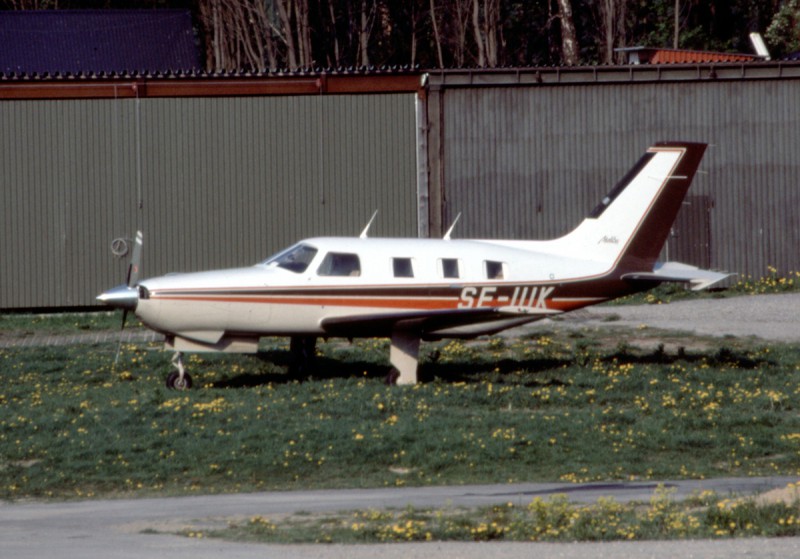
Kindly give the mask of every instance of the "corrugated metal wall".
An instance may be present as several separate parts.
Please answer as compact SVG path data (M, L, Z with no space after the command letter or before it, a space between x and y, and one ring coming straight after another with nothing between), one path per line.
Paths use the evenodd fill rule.
M460 211L464 213L453 236L495 238L547 238L561 235L577 224L653 142L664 139L705 141L711 144L690 194L711 208L684 218L671 249L687 260L746 275L761 276L773 265L783 274L800 269L800 191L800 80L785 78L795 67L758 66L717 69L726 79L711 79L709 68L645 68L612 68L602 77L594 70L472 73L431 75L426 117L415 123L415 93L50 100L0 101L0 206L2 213L0 309L93 305L96 293L123 280L127 259L113 258L108 246L113 238L131 236L138 226L145 230L144 276L253 263L300 238L314 235L357 234L375 209L380 210L372 235L415 236L420 229L439 235ZM424 208L430 207L430 224L417 221L417 181ZM684 236L702 228L703 240L695 247ZM417 145L429 155L417 165Z
M562 235L579 222L637 160L647 146L658 140L704 141L710 144L690 194L709 197L714 207L710 212L710 266L760 278L771 264L784 273L800 269L800 216L800 82L795 80L750 80L746 81L542 86L443 89L443 161L444 227L460 212L464 213L455 231L459 237L512 238L548 238Z
M110 101L77 102L71 101L32 102L26 101L0 102L0 167L1 171L0 206L3 234L0 238L0 253L2 260L2 280L0 284L0 308L81 305L91 301L92 287L121 283L123 268L111 261L109 247L112 235L133 234L135 223L133 179L135 172L133 120L131 112L123 103Z
M415 116L414 94L265 97L39 101L5 101L0 103L0 155L3 234L0 244L3 271L0 286L0 308L62 307L91 305L99 291L122 282L127 259L113 258L109 246L112 238L130 236L141 226L146 236L142 274L149 276L163 273L252 264L305 236L338 234L357 235L375 210L381 211L370 233L375 236L413 235L417 234Z

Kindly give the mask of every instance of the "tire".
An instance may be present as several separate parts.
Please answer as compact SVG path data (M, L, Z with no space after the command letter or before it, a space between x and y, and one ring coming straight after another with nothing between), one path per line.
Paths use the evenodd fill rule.
M192 388L192 379L190 375L184 373L183 383L180 383L180 374L176 371L172 371L168 376L166 380L166 384L167 388L174 390L187 390Z
M392 367L388 374L384 377L384 383L389 386L393 386L397 385L397 382L400 376L400 372L394 367Z

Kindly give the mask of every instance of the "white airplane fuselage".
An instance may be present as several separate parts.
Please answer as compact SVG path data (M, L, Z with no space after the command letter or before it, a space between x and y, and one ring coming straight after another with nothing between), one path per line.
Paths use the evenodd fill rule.
M532 310L563 312L608 299L614 295L559 295L565 285L603 275L609 271L605 263L588 260L577 261L536 251L535 244L509 246L501 241L358 238L327 238L307 239L298 244L316 249L317 253L304 271L298 273L269 262L243 268L184 274L174 274L142 281L136 315L148 326L155 330L201 341L215 342L218 334L241 336L292 335L327 335L322 320L387 312L396 313L498 307L516 308L521 314ZM360 265L357 275L319 275L318 268L330 252L357 255ZM407 259L412 277L396 277L394 269L396 259ZM455 262L450 277L445 277L444 262Z

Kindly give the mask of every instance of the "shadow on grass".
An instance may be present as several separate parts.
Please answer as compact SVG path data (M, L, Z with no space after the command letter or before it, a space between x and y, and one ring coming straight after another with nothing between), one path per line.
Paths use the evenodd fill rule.
M506 358L489 362L472 360L452 361L447 363L435 362L421 363L419 373L419 377L422 382L438 381L451 383L468 382L479 382L487 380L497 383L511 381L511 375L517 373L523 373L527 376L543 374L553 371L559 371L574 364L574 360L557 358L521 359ZM542 385L540 381L524 381L523 384ZM560 382L548 378L546 383Z
M644 353L622 346L610 353L591 355L573 355L566 357L548 357L517 359L509 357L494 361L475 359L452 360L446 363L440 362L436 353L421 359L418 376L420 382L468 383L489 381L500 384L513 383L528 386L544 386L565 385L560 379L565 369L572 367L591 367L593 362L641 365L669 365L679 363L691 365L707 364L714 367L725 366L748 370L776 364L772 359L754 357L746 352L724 347L712 353L687 353L681 350L673 354L665 352L663 346ZM323 356L317 357L313 373L290 374L291 354L284 350L270 350L260 352L250 359L260 360L264 365L253 367L256 371L244 373L212 383L215 388L248 388L267 385L336 379L363 378L385 380L391 370L390 365L362 359L336 359Z
M263 362L262 372L249 372L213 383L214 388L249 388L273 384L288 384L298 382L353 378L359 377L384 379L391 370L390 366L362 360L339 360L322 356L316 357L313 373L292 374L290 370L292 359L290 351L282 350L261 351L249 358Z
M659 347L650 352L640 354L625 347L619 348L609 355L599 358L602 362L607 363L615 361L622 364L645 365L655 364L662 365L668 365L676 363L697 364L706 364L713 367L726 366L747 370L756 369L762 366L771 366L777 364L775 360L762 357L756 358L749 352L723 347L712 353L686 353L681 347L675 355L665 352L663 346Z

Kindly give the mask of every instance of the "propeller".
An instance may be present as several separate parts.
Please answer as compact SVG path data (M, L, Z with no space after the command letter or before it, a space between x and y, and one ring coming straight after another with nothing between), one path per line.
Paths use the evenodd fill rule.
M114 363L116 367L120 354L122 342L122 337L128 314L132 310L136 309L138 302L138 289L137 287L141 262L143 239L143 235L141 231L137 231L131 257L126 276L126 283L111 289L98 296L97 300L112 307L123 309L123 312L118 347Z
M138 291L137 287L139 276L143 243L143 235L141 231L137 231L131 258L128 268L127 275L126 284L129 293L132 291L135 298L133 306L127 306L123 307L123 313L121 327L121 331L124 330L128 312L135 309L138 302Z
M127 285L130 287L135 285L138 281L143 241L143 235L141 231L137 231L131 260L129 264L127 275Z

